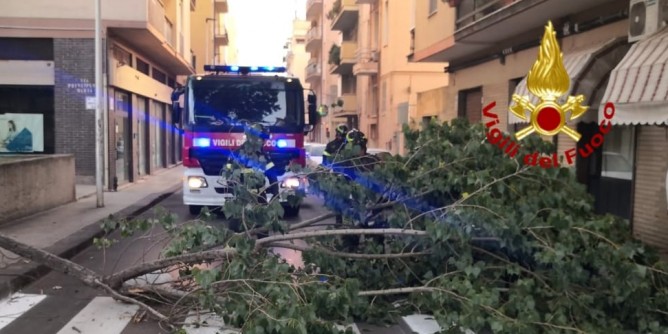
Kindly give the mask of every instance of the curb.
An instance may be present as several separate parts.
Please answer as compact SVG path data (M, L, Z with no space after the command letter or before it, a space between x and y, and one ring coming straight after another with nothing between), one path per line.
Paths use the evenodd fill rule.
M17 262L4 269L2 274L0 274L0 298L7 296L14 292L19 290L37 280L45 276L52 271L49 267L40 264L34 263ZM94 238L102 237L105 233L99 226L108 218L104 218L96 222L85 227L64 239L58 241L54 244L44 250L65 259L70 259L91 245ZM112 215L117 218L133 219L144 213L181 189L182 185L180 183L169 188L164 193L157 193L147 196L133 205L124 208Z
M182 162L175 163L177 164L167 166L157 171L153 174L148 174L149 178L152 177L157 176L169 171L170 170L181 166ZM75 202L84 199L98 195L96 194L98 193L95 192L80 196L75 199ZM135 186L138 185L135 183L130 183L119 186L118 190L121 191L120 190ZM109 190L105 188L102 192L113 192Z

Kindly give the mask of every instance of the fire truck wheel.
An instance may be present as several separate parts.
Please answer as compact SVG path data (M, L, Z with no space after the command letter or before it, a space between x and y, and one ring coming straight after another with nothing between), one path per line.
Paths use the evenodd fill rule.
M202 206L194 205L189 205L189 213L192 215L198 215L200 214L203 207Z
M284 213L284 217L295 217L299 215L300 207L300 206L283 205Z

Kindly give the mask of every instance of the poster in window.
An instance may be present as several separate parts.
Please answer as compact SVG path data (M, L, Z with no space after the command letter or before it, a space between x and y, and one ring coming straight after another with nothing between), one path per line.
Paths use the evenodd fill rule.
M5 114L0 114L0 152L7 153L19 153L44 152L43 115L39 114L19 114L7 113Z

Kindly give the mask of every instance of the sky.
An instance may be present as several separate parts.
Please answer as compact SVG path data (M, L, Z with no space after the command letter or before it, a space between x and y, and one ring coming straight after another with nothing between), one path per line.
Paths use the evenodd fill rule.
M228 16L233 16L236 24L236 35L239 65L274 66L282 66L286 51L283 47L292 33L292 23L296 14L299 19L304 19L305 15L306 0L228 0L229 6Z

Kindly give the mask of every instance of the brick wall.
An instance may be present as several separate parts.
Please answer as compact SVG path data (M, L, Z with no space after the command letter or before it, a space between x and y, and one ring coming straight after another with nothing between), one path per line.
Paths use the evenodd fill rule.
M78 183L94 183L95 177L95 110L85 110L85 96L95 96L94 87L95 80L94 65L94 39L54 39L55 85L54 103L55 107L55 149L56 153L75 155L75 170Z

